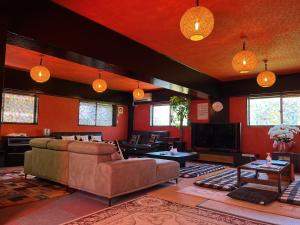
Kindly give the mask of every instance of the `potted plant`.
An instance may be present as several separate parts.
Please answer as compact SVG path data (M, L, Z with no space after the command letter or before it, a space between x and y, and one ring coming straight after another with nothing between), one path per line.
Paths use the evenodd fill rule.
M188 98L181 96L174 96L170 98L170 108L171 106L172 115L171 119L173 124L175 124L176 127L179 128L179 136L181 141L183 142L184 136L184 130L183 123L184 119L188 119L188 116L190 108L190 101Z
M268 134L271 140L274 140L273 147L273 149L278 151L281 152L285 152L291 149L293 146L295 142L293 141L294 137L294 135L300 132L300 129L298 128L299 127L282 124L273 127L269 130Z

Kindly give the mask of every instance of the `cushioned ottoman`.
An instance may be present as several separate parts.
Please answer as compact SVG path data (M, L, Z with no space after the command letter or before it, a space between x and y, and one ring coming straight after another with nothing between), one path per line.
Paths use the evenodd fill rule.
M280 201L292 204L299 205L300 205L300 180L296 181L295 181L289 185L287 189L283 192L282 196L280 198L279 197Z
M169 160L159 159L154 159L156 162L156 175L157 181L167 180L168 179L173 178L177 178L179 175L179 171L180 167L178 162Z

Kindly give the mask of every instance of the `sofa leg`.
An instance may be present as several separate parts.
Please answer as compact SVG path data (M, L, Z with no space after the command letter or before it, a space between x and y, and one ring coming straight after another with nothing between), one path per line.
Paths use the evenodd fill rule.
M108 205L109 207L112 206L112 198L109 198L108 201Z
M27 174L25 174L24 178L26 181L27 177Z
M176 184L178 184L178 178L176 178L175 181Z

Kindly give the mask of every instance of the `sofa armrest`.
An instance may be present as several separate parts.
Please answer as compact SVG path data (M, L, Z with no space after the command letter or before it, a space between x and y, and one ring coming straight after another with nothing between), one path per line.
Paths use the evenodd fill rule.
M136 189L152 184L156 181L156 162L154 159L144 158L135 158L137 159L120 160L101 163L98 164L96 172L96 187L100 194L106 197L112 197L133 191Z

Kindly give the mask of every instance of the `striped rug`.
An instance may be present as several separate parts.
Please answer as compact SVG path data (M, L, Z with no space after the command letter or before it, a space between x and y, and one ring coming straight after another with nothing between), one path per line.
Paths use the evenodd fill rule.
M280 198L280 201L292 204L299 205L300 205L300 180L296 181L295 181L289 185L287 189L285 190Z
M237 170L230 169L218 174L201 180L194 182L195 185L210 188L227 191L232 191L238 188L237 185ZM253 177L255 176L255 172L249 171L242 171L240 176L247 177Z
M195 165L186 167L180 169L180 177L185 178L191 178L203 175L214 172L220 170L224 169L225 167L221 165L205 164L199 164Z

